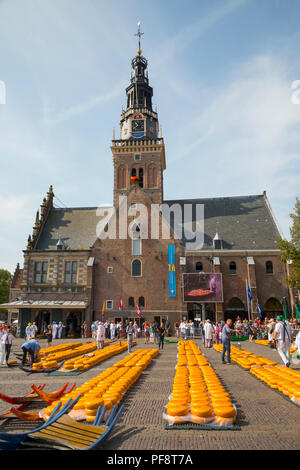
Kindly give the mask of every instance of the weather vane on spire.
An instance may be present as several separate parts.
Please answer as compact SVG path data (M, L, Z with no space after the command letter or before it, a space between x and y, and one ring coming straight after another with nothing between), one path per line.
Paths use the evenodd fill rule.
M134 35L139 37L139 46L138 51L137 51L140 56L142 52L140 42L141 37L144 33L141 32L140 27L141 23L140 21L137 23L138 27L138 32Z

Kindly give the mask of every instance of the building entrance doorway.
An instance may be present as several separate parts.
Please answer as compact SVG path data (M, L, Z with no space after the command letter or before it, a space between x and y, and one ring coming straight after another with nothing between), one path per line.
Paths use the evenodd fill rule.
M39 311L35 317L35 320L34 320L38 329L36 334L43 335L47 329L48 325L50 325L50 312L48 311Z
M72 311L74 312L70 312L67 318L66 323L66 336L73 337L80 337L81 335L81 312L79 311Z

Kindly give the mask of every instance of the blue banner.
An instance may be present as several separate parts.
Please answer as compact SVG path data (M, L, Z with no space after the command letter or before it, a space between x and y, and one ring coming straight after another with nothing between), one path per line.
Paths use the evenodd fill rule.
M252 313L251 308L251 302L252 296L250 288L247 279L246 282L247 296L249 308L249 312Z
M168 260L169 280L169 297L176 297L176 280L175 259L175 245L168 245Z

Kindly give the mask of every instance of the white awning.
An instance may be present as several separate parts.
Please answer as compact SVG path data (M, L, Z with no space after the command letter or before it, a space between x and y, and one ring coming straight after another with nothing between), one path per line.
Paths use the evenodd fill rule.
M54 301L40 300L23 300L21 301L16 301L4 304L0 304L0 308L12 309L19 308L48 308L77 309L82 309L87 307L87 303L83 301L64 301L58 300Z

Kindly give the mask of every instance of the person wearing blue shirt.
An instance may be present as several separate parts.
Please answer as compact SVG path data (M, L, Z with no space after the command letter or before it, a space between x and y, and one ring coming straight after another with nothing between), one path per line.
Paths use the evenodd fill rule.
M222 342L223 346L222 357L222 363L226 365L225 357L225 353L227 353L227 364L231 364L230 352L230 348L231 336L234 330L231 329L232 324L232 320L228 319L222 330Z
M29 354L31 358L31 367L34 362L35 358L39 359L39 356L40 346L37 340L35 340L32 336L30 340L26 342L21 346L23 353L22 365L25 365L26 359L27 354Z

